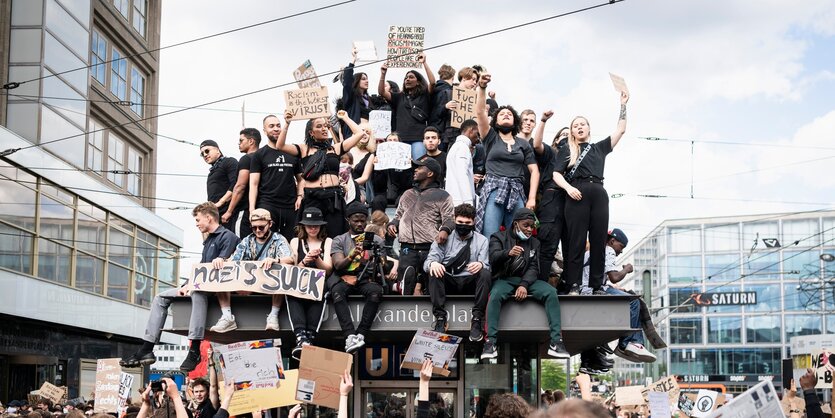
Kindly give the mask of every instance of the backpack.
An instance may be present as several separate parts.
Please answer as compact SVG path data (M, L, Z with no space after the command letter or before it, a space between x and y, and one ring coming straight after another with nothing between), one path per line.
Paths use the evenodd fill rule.
M328 148L319 148L311 155L309 155L307 160L302 168L302 179L309 181L313 181L319 178L325 172L327 154Z

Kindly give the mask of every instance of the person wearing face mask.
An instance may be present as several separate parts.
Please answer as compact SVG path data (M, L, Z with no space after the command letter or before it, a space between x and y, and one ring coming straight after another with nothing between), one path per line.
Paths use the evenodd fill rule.
M570 357L564 345L561 334L561 322L560 307L555 288L548 284L546 276L539 273L539 260L540 244L536 237L532 236L537 221L533 211L526 208L519 208L514 214L511 228L495 233L490 237L489 254L492 276L494 280L487 304L487 336L480 359L492 359L497 357L497 342L498 326L502 304L512 297L521 302L529 297L536 300L544 305L550 328L550 342L548 353L552 357L566 359Z
M488 239L474 230L475 208L469 204L462 204L454 208L455 231L443 245L433 242L423 268L428 274L428 287L435 319L433 329L438 332L446 332L448 326L445 305L447 293L475 295L475 303L472 310L470 341L481 341L483 337L483 321L492 279L488 257Z
M438 179L442 172L441 165L433 158L427 157L422 160L412 162L415 167L413 177L415 187L404 192L401 197L394 217L388 226L388 233L393 236L397 236L401 247L401 255L398 268L398 279L403 281L404 295L421 294L426 280L423 266L434 240L443 245L454 227L452 198L448 193L439 187Z

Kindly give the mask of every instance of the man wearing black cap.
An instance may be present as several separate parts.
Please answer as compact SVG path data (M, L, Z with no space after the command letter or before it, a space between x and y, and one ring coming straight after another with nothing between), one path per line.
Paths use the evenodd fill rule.
M555 288L548 284L546 275L540 274L539 265L540 242L532 235L537 221L533 211L526 208L520 208L515 211L511 228L494 233L490 238L489 249L489 258L494 281L487 305L487 335L480 359L491 359L497 357L497 338L501 307L504 302L512 297L520 302L530 297L544 304L550 330L550 343L548 353L552 357L566 359L570 357L564 345L561 335L561 322L560 307Z
M415 187L404 192L400 199L394 218L388 225L389 235L397 236L401 247L401 255L398 268L398 280L403 280L404 295L421 294L426 282L426 275L423 268L433 240L443 245L454 228L453 211L454 207L451 195L441 188L438 180L443 171L438 161L431 157L412 162L415 166L413 177Z
M237 159L230 157L225 157L219 149L217 142L209 139L203 141L200 145L200 154L205 162L210 165L209 173L207 179L207 200L214 203L217 207L220 214L225 214L229 208L229 204L238 175L237 166ZM228 217L227 221L221 224L227 229L234 232L238 214L235 208L233 208L234 213Z
M363 203L354 201L346 207L345 212L349 227L349 231L333 239L331 254L334 273L328 280L327 284L330 291L334 309L346 340L345 351L351 354L365 345L365 336L369 331L378 310L383 291L381 283L383 278L371 269L375 266L385 265L384 248L384 240L373 233L365 233L368 217L368 207ZM359 324L355 329L348 303L347 296L352 293L361 293L365 298L365 303ZM382 260L371 260L379 249ZM366 243L366 239L372 239L374 245Z

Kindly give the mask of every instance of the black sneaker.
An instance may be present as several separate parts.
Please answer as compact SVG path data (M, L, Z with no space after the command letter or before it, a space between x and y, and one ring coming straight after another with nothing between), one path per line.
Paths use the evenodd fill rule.
M600 354L604 355L604 356L613 354L615 352L606 344L604 344L596 347L595 346L595 350Z
M196 351L188 350L186 358L180 366L180 370L184 372L190 372L194 370L201 361L201 357L200 353Z
M580 286L577 284L574 284L574 286L573 284L568 292L568 295L580 295Z
M297 342L296 346L292 349L291 353L291 357L300 362L300 358L302 351L303 346L309 344L306 332L303 330L296 335Z
M483 360L488 359L493 359L497 358L497 350L496 346L494 342L488 338L485 338L482 353L479 358Z
M601 289L597 289L592 292L592 295L599 296L607 296L610 294L605 291Z
M130 368L138 367L144 365L150 365L156 362L156 358L153 352L143 353L138 351L128 357L124 358L119 361L120 366Z
M480 318L473 318L470 331L469 338L470 341L477 342L483 340L484 336L483 323Z
M567 359L571 357L565 346L562 340L554 341L549 345L549 347L547 354L555 358L562 359Z
M446 333L446 332L448 328L448 323L446 319L447 318L440 317L436 317L435 321L433 323L432 328L433 326L433 331L442 333Z
M597 369L587 365L581 365L578 371L581 373L589 375L598 375L607 374L609 371L609 369Z

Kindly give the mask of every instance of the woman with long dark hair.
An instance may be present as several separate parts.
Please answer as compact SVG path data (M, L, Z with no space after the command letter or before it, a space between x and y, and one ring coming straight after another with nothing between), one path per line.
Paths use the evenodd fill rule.
M598 142L590 143L590 125L587 119L581 116L576 117L571 121L567 147L562 148L558 154L554 178L558 185L566 190L565 214L567 241L567 249L565 249L563 280L567 289L579 288L582 278L585 245L587 238L589 243L589 287L596 293L601 290L604 280L605 248L608 235L609 209L609 199L608 194L603 186L605 159L624 135L626 127L626 107L629 97L628 92L620 92L620 113L615 131L608 137Z
M385 76L388 68L385 62L381 67L381 74L377 93L391 103L393 127L400 135L400 142L409 143L412 148L411 154L413 161L426 154L426 150L423 144L423 134L426 127L431 109L431 96L436 80L425 59L425 54L421 53L418 56L418 62L422 63L427 74L428 81L417 70L408 70L404 78L402 93L396 93L386 87Z
M368 121L370 112L374 108L368 92L369 81L366 73L360 72L354 74L354 67L357 60L357 49L353 47L352 54L352 62L347 65L343 70L342 79L343 90L342 91L342 107L348 113L348 117L357 124ZM349 126L343 124L341 130L343 138L351 137L352 133Z
M327 118L323 117L308 120L305 131L305 140L303 144L286 144L286 136L290 128L292 113L284 112L286 127L280 133L276 142L277 149L293 156L300 157L302 170L301 179L297 186L296 209L302 213L307 207L316 207L322 212L327 223L328 236L337 236L347 231L347 222L344 216L344 190L339 179L340 156L350 150L366 134L349 118L344 110L339 110L337 115L341 121L349 126L354 135L335 145L329 137L330 125Z

